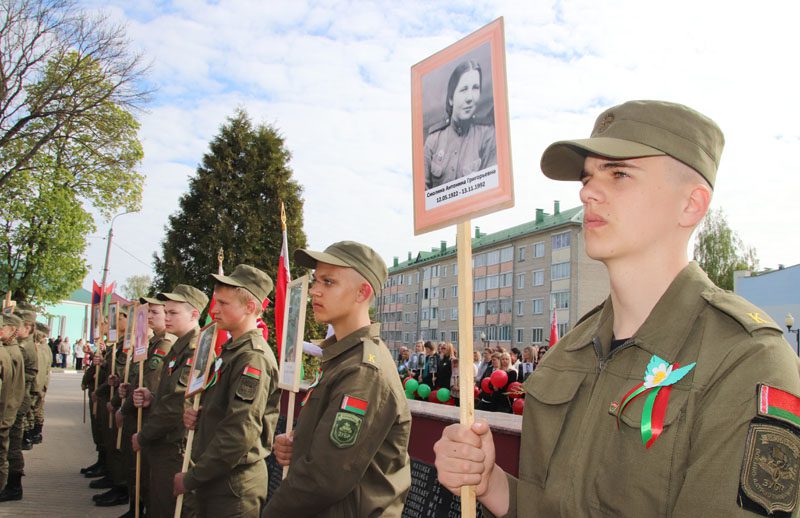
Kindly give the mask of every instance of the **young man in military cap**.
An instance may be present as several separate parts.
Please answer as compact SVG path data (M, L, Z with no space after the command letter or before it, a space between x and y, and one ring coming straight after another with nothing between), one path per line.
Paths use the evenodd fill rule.
M44 422L44 406L45 398L50 379L51 367L51 352L47 344L47 338L50 332L50 328L42 322L36 322L36 347L39 369L37 375L37 395L32 404L32 408L29 414L29 418L31 427L27 434L31 445L40 444L43 439L42 433Z
M24 430L24 421L30 407L33 390L38 369L38 361L33 340L33 335L36 318L36 313L30 310L17 308L14 312L22 321L22 325L18 327L16 335L19 347L24 360L25 389L22 396L22 401L17 412L16 418L10 430L8 455L9 469L8 482L4 491L0 493L0 501L17 500L22 499L23 493L21 480L24 475L24 460L22 450L22 441Z
M16 340L17 330L23 325L22 320L18 315L6 314L0 327L0 343L3 357L9 359L8 363L3 362L3 385L0 394L0 498L14 495L15 491L6 492L9 465L8 455L10 430L16 419L17 412L21 404L25 388L24 369L24 359Z
M148 356L143 365L144 370L142 386L155 395L163 368L165 358L169 353L176 338L173 334L166 332L165 315L165 302L151 297L140 297L139 302L147 305L148 316L147 323L152 332L148 346ZM130 377L131 383L120 384L120 396L123 402L119 411L122 416L123 426L123 446L130 445L132 436L136 431L138 423L138 414L137 409L133 403L133 390L139 387L139 362L133 362L130 367ZM143 454L141 458L140 475L140 497L142 503L147 501L149 496L149 477L150 463L148 454ZM135 478L136 470L134 461L129 468L128 481L130 507L126 516L135 517ZM143 409L142 418L142 424L146 423L149 417L149 408Z
M265 459L271 453L272 440L277 422L280 393L277 387L278 364L256 323L262 311L262 304L272 290L273 282L267 274L249 265L238 265L229 276L211 274L216 283L214 290L215 304L210 314L219 328L230 333L230 339L222 345L221 352L211 368L207 385L202 395L202 405L199 414L191 407L184 412L184 423L187 429L197 429L191 454L193 463L187 472L176 474L174 480L175 495L194 491L198 516L258 517L267 497L268 480Z
M582 181L580 196L584 206L584 236L587 254L608 266L611 297L584 317L549 352L526 382L518 480L495 465L494 444L486 422L448 427L435 447L439 481L455 493L464 485L474 485L484 509L498 516L742 516L756 514L790 514L796 511L800 470L800 383L797 358L783 338L781 329L762 311L736 295L717 288L686 254L691 233L707 213L723 143L722 133L713 121L686 106L656 101L632 101L601 113L590 139L558 142L545 149L540 166L550 179Z
M175 335L177 339L166 357L156 394L145 387L134 389L133 400L135 407L151 408L148 420L140 432L132 436L133 451L142 451L150 457L150 495L146 504L148 516L167 517L174 515L175 499L172 488L174 474L179 472L182 465L185 430L182 420L186 403L185 394L191 370L191 362L199 329L198 322L200 314L208 303L208 297L195 287L180 284L171 293L158 293L157 298L165 302L165 319L166 331ZM184 515L192 516L191 502L184 502Z
M316 321L332 324L334 334L321 344L323 350L321 379L307 396L292 438L284 434L276 437L274 450L279 463L290 466L288 475L264 510L263 516L372 516L399 517L411 482L409 458L407 452L411 421L406 399L391 355L380 339L380 325L370 323L369 308L376 293L383 287L387 274L385 263L375 251L359 243L345 241L331 244L324 252L297 250L294 254L295 263L315 269L312 286L309 291Z

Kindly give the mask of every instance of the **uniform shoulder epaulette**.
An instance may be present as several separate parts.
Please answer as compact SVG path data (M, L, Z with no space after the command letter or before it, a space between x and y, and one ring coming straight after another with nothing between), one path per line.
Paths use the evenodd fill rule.
M586 313L581 317L580 317L576 323L576 326L580 324L595 314L602 310L604 303L601 303Z
M380 338L376 337L365 337L362 342L362 363L372 366L374 368L378 369L378 356L380 349Z
M703 292L702 297L711 305L732 318L736 321L750 334L762 329L771 329L782 333L782 329L774 321L768 314L747 300L731 292L719 289L711 289Z
M169 341L169 342L174 344L174 343L177 339L178 338L174 335L170 333L165 333L164 338L163 336L162 341Z
M449 119L446 118L434 124L430 127L428 131L428 135L430 135L438 131L440 131L448 127L450 123Z

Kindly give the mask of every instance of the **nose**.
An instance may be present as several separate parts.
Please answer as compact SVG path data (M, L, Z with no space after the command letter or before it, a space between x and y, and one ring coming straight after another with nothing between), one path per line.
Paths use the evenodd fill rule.
M601 202L604 198L603 190L598 179L593 178L582 186L579 194L581 201L584 205Z
M311 298L319 296L320 292L319 290L319 286L317 282L312 282L309 287L308 293Z

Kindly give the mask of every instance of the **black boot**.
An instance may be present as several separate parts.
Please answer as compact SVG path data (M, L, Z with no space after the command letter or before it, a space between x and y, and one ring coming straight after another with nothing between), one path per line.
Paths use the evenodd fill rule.
M109 489L114 487L113 481L107 474L101 478L93 481L88 485L92 489Z
M99 467L103 465L103 455L99 450L98 452L98 456L97 461L93 464L84 468L80 468L80 474L86 474L87 472L96 470Z
M116 495L116 486L115 486L110 489L102 493L97 494L92 496L93 501L96 502L99 500L106 499L110 497L111 496Z
M21 500L23 496L21 481L22 473L16 473L14 474L9 474L7 485L0 494L0 502Z
M33 446L33 444L31 438L31 432L29 431L25 431L22 438L21 447L22 450L31 450Z
M126 504L129 501L127 487L125 486L115 486L109 493L107 497L96 500L94 505L101 507L107 507Z
M131 499L129 494L129 508L126 513L125 513L118 518L135 518L136 514L135 513L134 502L132 497ZM141 511L141 507L140 510L140 517L142 516Z
M35 424L31 436L32 443L35 445L37 444L41 444L43 440L42 432L43 424Z

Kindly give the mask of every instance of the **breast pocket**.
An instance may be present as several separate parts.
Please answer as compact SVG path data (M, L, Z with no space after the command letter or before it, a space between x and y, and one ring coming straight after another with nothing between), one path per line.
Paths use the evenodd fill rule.
M550 462L558 444L565 441L562 432L569 411L586 376L584 372L557 371L542 367L530 376L525 384L526 397L523 418L523 430L521 440L521 450L519 475L522 480L536 484L540 487L545 487L550 469Z
M606 446L598 454L600 459L592 493L597 497L600 508L617 516L630 515L630 502L618 497L619 488L625 488L626 492L636 495L637 509L648 509L651 516L666 516L668 503L679 489L680 481L673 476L683 463L680 457L686 450L684 446L687 440L686 409L689 397L689 387L673 386L670 393L661 434L652 444L650 448L646 448L642 438L642 415L646 410L647 391L625 407L617 428L616 410L612 404L605 416L612 431Z

